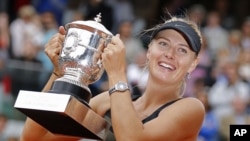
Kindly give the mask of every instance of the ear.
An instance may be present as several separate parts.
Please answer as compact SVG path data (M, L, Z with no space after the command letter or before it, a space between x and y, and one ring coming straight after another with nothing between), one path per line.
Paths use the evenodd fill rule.
M150 56L150 50L148 49L146 56L147 58L146 59L148 60Z
M189 69L188 68L188 73L190 73L195 69L199 62L200 58L198 57L196 57L196 58L192 63Z
M151 41L148 45L147 54L147 59L149 59L151 52Z

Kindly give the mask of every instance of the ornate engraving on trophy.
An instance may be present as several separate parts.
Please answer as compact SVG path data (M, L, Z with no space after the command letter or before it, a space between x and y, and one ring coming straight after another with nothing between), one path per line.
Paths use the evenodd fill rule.
M66 56L70 54L70 53L75 51L76 49L76 48L81 40L77 32L75 31L73 31L69 33L67 38L66 38L64 42L65 42L65 45L63 49L63 52Z

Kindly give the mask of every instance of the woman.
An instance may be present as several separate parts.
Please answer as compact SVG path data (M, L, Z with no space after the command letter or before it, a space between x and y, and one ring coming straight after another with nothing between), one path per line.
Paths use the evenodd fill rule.
M96 113L103 116L110 110L113 131L117 141L180 141L195 141L197 137L204 118L205 111L202 103L198 100L194 98L182 98L183 92L185 88L185 81L187 77L195 68L198 62L198 56L201 46L201 36L196 25L187 21L173 17L171 20L167 21L163 24L156 26L153 30L151 40L148 46L147 57L147 66L149 70L149 76L147 86L142 96L132 100L130 90L126 89L122 91L113 91L113 87L119 83L127 84L126 70L125 47L118 34L112 38L111 42L104 50L102 56L103 65L107 73L109 82L110 91L101 93L90 100L89 104ZM22 136L22 141L32 141L36 140L47 141L72 141L79 140L79 138L54 135L46 130L30 119L27 119ZM55 67L52 75L44 89L45 92L50 89L52 82L59 76L59 71L57 63L59 54L65 33L64 29L60 26L59 32L46 46L45 51L53 62Z

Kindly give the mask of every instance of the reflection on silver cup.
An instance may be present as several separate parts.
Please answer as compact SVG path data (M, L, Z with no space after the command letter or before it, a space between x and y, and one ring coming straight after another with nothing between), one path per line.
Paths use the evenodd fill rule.
M67 32L61 53L59 59L59 64L61 72L63 76L55 81L53 86L50 92L62 93L66 92L73 95L81 101L86 104L88 103L92 95L88 87L89 84L93 83L98 80L101 76L103 74L104 70L101 63L101 54L106 45L108 44L112 36L112 35L104 26L100 24L100 14L94 19L97 21L78 21L67 24L66 27ZM64 86L67 85L67 88Z

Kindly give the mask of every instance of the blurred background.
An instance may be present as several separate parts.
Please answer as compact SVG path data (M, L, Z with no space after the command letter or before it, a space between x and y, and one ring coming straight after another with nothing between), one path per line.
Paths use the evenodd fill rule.
M76 20L92 20L98 13L102 12L102 24L114 34L119 33L126 46L128 67L127 72L128 79L133 88L133 94L141 94L145 88L145 84L147 79L147 72L145 69L145 55L147 50L148 36L141 33L145 30L151 28L155 25L161 23L172 15L184 16L188 15L189 19L197 23L202 33L204 43L199 56L200 62L197 68L191 73L191 77L187 82L187 86L184 97L195 97L201 100L205 105L207 114L199 135L198 141L229 141L229 124L250 124L250 11L250 1L246 0L138 0L0 0L0 141L18 141L26 118L23 114L13 108L14 103L18 94L19 90L41 91L53 70L53 66L47 57L44 52L44 47L47 42L58 30L58 26L63 25ZM107 84L107 80L105 72L101 79L89 86L94 96L103 91L108 89Z

